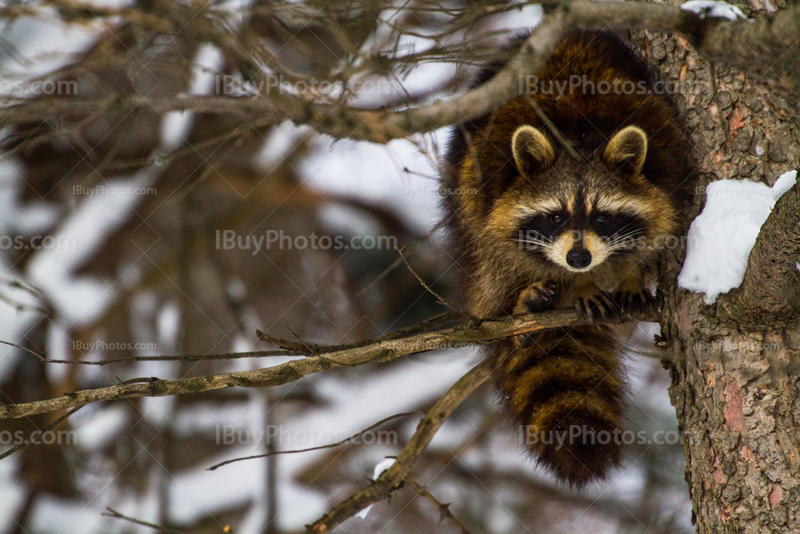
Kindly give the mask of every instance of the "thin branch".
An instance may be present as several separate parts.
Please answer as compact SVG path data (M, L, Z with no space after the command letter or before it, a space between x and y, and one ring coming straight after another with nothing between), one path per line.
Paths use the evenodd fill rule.
M403 483L414 489L417 493L436 506L440 514L440 521L446 519L450 520L462 534L470 534L469 530L465 527L461 521L453 515L449 508L450 507L450 503L443 504L437 499L423 486L413 480L407 480Z
M406 259L401 255L388 266L374 279L355 294L355 297L359 297L387 276L403 262ZM409 254L413 254L424 242L431 238L433 234L443 226L443 222L439 222L428 232L423 236L420 237L416 242L409 246ZM404 169L404 172L411 173L409 169ZM427 178L433 178L431 177L423 176Z
M285 454L293 454L338 447L349 443L367 432L379 427L389 421L416 413L418 412L402 412L385 418L362 430L342 440L329 444L303 449L280 451L258 455L237 458L225 461L214 465L206 469L208 471L213 471L223 466L241 461L274 456Z
M104 401L138 397L159 397L171 395L202 392L234 387L258 388L276 386L296 381L305 376L332 368L357 366L372 362L384 362L404 356L445 348L459 348L469 345L479 345L498 339L556 328L568 328L592 323L573 309L562 309L499 320L484 320L480 323L468 326L460 325L431 332L425 331L397 339L380 339L367 344L288 362L270 367L251 370L171 380L151 379L144 383L128 383L107 387L67 393L60 397L20 404L0 404L0 420L16 418ZM660 320L660 315L654 308L638 317L624 318L621 322L633 320Z
M306 533L320 534L329 532L337 526L366 507L383 499L401 485L410 472L416 461L427 447L445 420L467 396L488 379L492 372L491 362L487 360L474 367L457 381L434 405L419 424L415 433L404 447L391 467L369 486L342 502L321 518L307 527Z
M103 516L110 517L123 520L135 524L148 527L157 531L172 534L184 534L183 532L166 528L160 525L143 521L126 516L107 506L107 512L100 513Z
M549 119L539 105L529 95L525 95L527 101L532 107L537 115L551 133L570 155L575 161L583 162L584 158L578 153L574 147L572 142L565 137Z
M419 323L373 339L369 339L347 344L331 345L323 345L300 343L269 335L256 329L257 336L260 340L268 342L289 351L294 356L317 356L345 350L358 348L373 344L377 342L408 337L414 334L422 332L430 332L442 325L453 322L462 317L460 313L452 312L434 316L424 320Z
M301 342L291 341L276 337L259 330L256 330L256 334L258 339L272 344L293 354L297 355L312 354L316 354L321 348L315 345L311 345Z
M39 432L43 434L52 430L57 426L83 407L84 406L79 406L74 408L65 414L54 421L49 425ZM28 443L23 442L0 454L0 460L1 460L13 454L24 447L28 446Z
M40 361L44 363L69 364L76 365L103 366L113 364L146 361L184 361L229 360L247 358L254 358L284 356L302 356L305 354L298 354L293 351L279 350L251 351L247 352L200 355L175 355L153 356L135 356L122 358L101 360L72 360L50 359L32 350L14 343L0 340L0 344L17 348L26 352L34 356Z
M400 257L408 269L423 287L423 288L437 299L439 303L450 309L454 312L467 318L473 321L479 321L478 318L462 310L437 293L429 286L426 283L412 268L403 254L402 249L396 249Z

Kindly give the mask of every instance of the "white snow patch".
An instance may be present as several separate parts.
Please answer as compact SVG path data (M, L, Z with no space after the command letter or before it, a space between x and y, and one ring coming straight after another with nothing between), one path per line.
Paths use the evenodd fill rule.
M387 471L395 462L395 458L386 458L380 462L376 465L373 473L373 480L377 480L381 476L383 472Z
M92 500L90 506L79 500L64 499L45 495L37 500L33 510L30 515L30 523L27 532L99 532L103 530L101 523L103 519L100 514L103 510L102 501L106 500L101 497L102 491L99 487L100 492L94 497L102 498Z
M793 185L796 173L792 171L781 176L773 188L761 183L744 180L722 180L710 184L707 189L707 201L702 213L693 221L688 234L686 262L678 279L679 286L692 291L705 294L705 301L709 304L715 302L718 296L740 285L746 269L748 258L761 227L768 217L778 198Z
M76 278L72 272L74 268L101 246L111 233L133 215L135 207L143 198L135 193L137 189L147 186L150 180L145 178L146 172L131 180L110 180L103 186L110 194L96 194L85 200L78 209L52 237L51 246L40 249L27 268L29 280L47 295L60 315L71 323L89 322L99 315L114 299L113 283L103 282L91 277Z
M199 47L193 61L193 68L188 90L188 95L205 95L214 94L217 87L215 83L216 75L223 63L223 58L218 48L208 44L204 44ZM187 111L173 111L165 114L164 120L161 124L161 146L158 153L167 153L183 146L188 142L187 138L194 121L195 113ZM186 93L181 93L182 97Z
M315 377L306 377L320 394L330 402L328 408L315 411L303 417L298 417L282 420L276 442L280 450L311 447L328 444L352 435L382 419L396 413L416 409L441 395L470 368L469 348L448 353L448 358L427 357L411 359L393 369L391 373L377 373L368 381L348 381L319 379ZM309 501L308 489L303 490L293 479L308 467L325 455L327 451L311 451L306 453L281 456L278 463L282 499L280 517L281 527L286 530L299 529L323 513L330 503L323 502L320 514L306 513L305 508L317 502L316 495ZM363 457L373 461L399 450L403 440L394 443L387 441L386 448L375 445L361 449ZM415 425L421 415L409 416L408 421ZM298 496L290 498L288 488L295 488ZM222 460L238 455L254 454L252 450L243 454L232 453ZM380 451L380 457L371 456L373 451ZM253 431L263 429L263 424L260 428L252 427Z
M194 119L194 113L187 111L173 111L165 114L160 126L160 133L161 145L158 152L155 157L156 161L163 161L163 153L164 154L178 149L185 145ZM162 160L157 160L160 156Z
M224 64L224 59L219 49L209 44L205 43L200 46L194 58L194 66L190 83L190 94L199 95L214 94L216 87L216 78L220 70Z
M104 406L103 409L97 410L89 417L83 420L79 424L75 426L76 437L76 441L84 451L93 451L106 446L123 430L127 420L127 408L121 404Z
M156 322L157 336L159 347L163 347L162 352L167 350L174 351L177 349L176 344L180 330L181 319L180 314L180 310L176 302L169 302L164 304L157 316Z
M12 228L16 226L23 232L31 230L37 233L44 232L51 227L58 221L59 211L54 205L43 202L35 201L26 203L24 207L19 205L14 197L14 212L18 215L18 219L14 220L11 224Z
M0 528L4 532L10 532L15 525L12 518L22 505L25 498L26 490L15 480L14 473L19 467L19 460L15 458L21 453L18 453L5 460L0 467L0 519Z
M395 458L386 458L377 464L374 469L373 480L377 480L383 472L387 471L395 462ZM358 512L355 516L365 520L367 516L373 505L369 505L369 506Z
M703 19L707 16L713 17L724 18L730 20L735 20L739 18L744 19L748 18L744 14L738 7L731 5L724 1L702 0L691 0L680 5L681 9L693 12L699 14Z
M263 489L264 459L231 464L222 469L216 471L194 470L190 472L177 474L169 486L170 501L172 506L173 519L180 523L190 523L215 511L231 507L253 498L263 498Z
M293 148L301 139L309 134L310 130L307 126L296 126L289 122L285 122L274 128L269 133L261 150L254 155L253 163L267 175L282 163L284 159L288 156Z
M146 397L142 398L140 408L141 420L141 424L162 428L172 424L176 419L175 407L177 398L173 396L168 396L164 397ZM157 376L161 377L166 375L151 374L150 376ZM144 374L137 374L135 376L149 376ZM155 362L138 362L141 363L157 363ZM181 412L181 416L185 415Z
M772 187L773 197L776 202L780 197L791 189L795 184L797 180L797 175L798 171L793 170L785 173L779 177Z
M430 153L424 155L417 146L404 139L394 140L383 146L365 142L341 141L334 143L330 137L322 137L312 144L312 153L300 163L298 169L306 184L318 191L351 196L368 203L393 209L406 220L407 224L424 233L437 224L439 217L440 185L438 168ZM444 147L449 129L442 129L433 134L439 145ZM345 220L349 218L340 204L333 204L330 209L341 214Z
M59 360L66 360L70 359L71 349L69 339L65 334L65 329L57 319L49 322L47 329L46 353L48 358ZM61 383L66 380L70 372L69 365L45 365L45 372L51 383Z
M6 70L4 74L14 82L3 86L11 89L11 93L3 92L4 96L19 96L19 88L24 87L26 92L32 87L27 82L42 82L50 79L47 75L69 63L72 55L87 50L106 29L103 22L98 20L88 21L82 24L65 24L53 17L43 18L21 17L11 22L7 21L0 23L0 27L5 41L11 43L16 49L0 58L0 62ZM54 14L54 10L45 11Z
M4 273L0 279L0 325L0 340L12 343L19 343L22 335L32 323L41 320L41 314L30 311L18 311L16 304L35 306L42 304L28 291L10 286L13 281L20 280L16 273L7 263L4 258L0 257L0 272ZM18 358L33 358L33 355L26 354L14 347L6 345L0 345L0 376L10 373ZM0 224L0 229L4 228Z
M263 412L263 406L255 405L256 410L246 408L240 403L230 403L216 406L211 406L203 410L182 410L179 419L175 420L173 430L177 435L189 436L195 433L208 432L213 429L217 443L228 444L228 441L233 441L237 438L232 431L243 429L250 431L255 429L260 430L258 423L260 418L257 413L259 409ZM254 425L251 421L258 421Z

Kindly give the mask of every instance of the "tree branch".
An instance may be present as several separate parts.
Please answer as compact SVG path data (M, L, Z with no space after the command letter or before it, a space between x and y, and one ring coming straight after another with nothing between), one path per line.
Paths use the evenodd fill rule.
M721 298L718 303L718 311L740 324L785 322L800 309L800 273L797 266L800 259L800 181L778 200L774 209L761 228L757 240L750 253L747 270L740 286Z
M444 421L461 402L491 376L491 362L486 360L473 368L454 384L446 394L436 402L419 424L415 433L403 449L392 466L368 487L345 500L324 516L312 524L307 526L306 532L317 534L326 533L371 504L381 500L401 485L410 472L415 462L426 448Z
M277 386L295 381L307 375L332 368L356 366L375 361L385 361L432 350L482 344L502 338L561 327L566 328L590 323L573 309L562 309L499 320L486 320L477 325L455 327L434 331L427 331L400 338L379 338L369 343L361 344L261 369L171 380L163 380L156 378L132 379L114 386L68 393L61 397L21 404L0 404L0 420L18 418L103 401L139 397L153 397L209 391L233 387L261 388ZM633 316L623 320L658 320L660 315L653 309L640 316Z
M75 98L38 98L0 108L0 126L73 115L86 115L102 110L126 113L138 107L150 108L161 113L186 110L237 115L245 119L256 117L274 122L290 121L311 126L317 131L338 138L358 139L381 143L487 115L523 90L520 78L540 70L566 31L575 28L611 28L615 30L640 29L677 32L687 37L708 61L732 65L757 75L767 75L777 91L800 98L800 60L792 47L800 21L800 6L791 7L754 23L744 20L728 22L698 15L672 6L648 3L576 1L545 4L547 15L509 62L490 80L467 93L446 101L399 111L370 111L314 102L298 96L282 94L277 90L255 97L209 96L174 97L145 97L134 95L105 99ZM781 57L777 64L767 67L761 57Z

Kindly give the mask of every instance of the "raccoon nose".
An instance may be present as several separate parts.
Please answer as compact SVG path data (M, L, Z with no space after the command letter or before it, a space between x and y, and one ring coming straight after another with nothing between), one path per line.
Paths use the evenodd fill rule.
M590 265L592 259L589 251L583 248L573 248L566 254L566 259L569 266L578 269L584 268Z

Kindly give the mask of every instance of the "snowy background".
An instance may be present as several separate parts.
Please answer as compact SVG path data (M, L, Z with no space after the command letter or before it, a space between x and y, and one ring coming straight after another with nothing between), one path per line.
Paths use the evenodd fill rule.
M220 248L221 231L259 238L275 231L290 236L390 236L407 249L413 269L437 290L447 291L449 265L437 225L439 159L447 130L381 145L332 139L302 127L188 113L122 115L112 110L70 128L52 121L1 130L7 144L0 169L1 229L0 338L56 360L94 360L163 354L213 354L269 348L255 340L256 328L289 339L294 333L312 342L339 343L380 335L444 311L403 265L384 273L398 259L395 249ZM69 443L26 446L0 462L0 532L54 533L149 532L147 528L101 515L107 509L184 532L219 532L229 524L235 533L298 532L376 475L376 465L399 452L422 415L475 361L474 349L434 352L380 364L316 374L271 390L234 390L191 396L123 400L84 407L59 428L69 433ZM626 464L606 481L577 494L556 484L522 453L513 430L499 415L488 387L473 394L450 418L411 474L476 533L565 532L692 532L680 441L631 444ZM45 16L0 22L0 76L6 81L76 79L80 96L212 94L216 76L234 71L215 45L189 38L149 39L114 18L67 24L49 7ZM707 193L709 207L692 228L682 286L713 298L738 284L755 234L790 177L774 190L763 184L713 184ZM177 378L281 364L284 358L191 362L134 362L101 367L43 364L21 349L0 346L0 402L28 402L137 377ZM630 428L651 438L660 431L675 436L678 427L667 395L668 377L656 359L647 356L655 329L645 324L627 360L631 377ZM349 104L372 108L412 93L428 100L447 97L469 80L470 69L432 60L380 79L379 90L356 92ZM342 532L456 532L433 506L406 489L339 527ZM271 36L266 47L307 73L316 73L335 50L323 27L297 25L292 39ZM541 9L531 6L489 18L480 26L450 35L452 46L493 34L495 39L536 23ZM207 472L209 466L238 457L329 444L399 412L415 412L381 426L380 441L239 462ZM361 40L363 50L384 49L403 10L383 9ZM416 36L401 36L393 45L405 55L429 49L434 41L423 36L442 20L423 19ZM45 427L60 414L0 423L0 437ZM723 251L707 248L723 228L732 233ZM302 38L312 43L314 61L300 60ZM252 28L274 30L253 17ZM251 128L254 134L238 137L239 127ZM234 432L236 444L226 443L225 432ZM15 444L5 439L0 453Z

